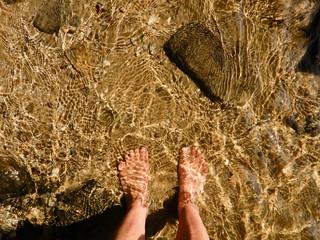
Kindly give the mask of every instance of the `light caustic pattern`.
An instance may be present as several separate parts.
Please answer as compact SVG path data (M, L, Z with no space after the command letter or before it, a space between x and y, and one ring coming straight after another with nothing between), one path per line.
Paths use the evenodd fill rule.
M202 1L120 1L49 1L6 1L1 2L0 32L0 144L5 156L15 161L9 171L24 174L12 189L28 186L23 197L1 192L0 220L6 219L6 225L1 224L4 230L16 229L19 221L27 219L33 223L65 225L88 218L120 203L122 192L116 165L128 151L144 146L148 148L150 169L148 193L151 215L163 210L166 201L173 198L178 181L177 168L180 149L187 145L195 145L205 154L209 167L206 186L198 202L201 216L212 239L257 239L261 238L296 239L320 239L319 212L319 128L319 77L309 73L296 71L296 66L305 53L308 42L303 31L311 21L317 7L314 1ZM189 77L170 62L163 49L163 45L182 25L200 21L219 34L224 58L230 70L223 73L227 83L219 89L230 96L236 95L242 105L214 102L205 97ZM166 225L155 227L152 236L173 239L176 233L175 221L164 220ZM16 196L23 201L15 201Z

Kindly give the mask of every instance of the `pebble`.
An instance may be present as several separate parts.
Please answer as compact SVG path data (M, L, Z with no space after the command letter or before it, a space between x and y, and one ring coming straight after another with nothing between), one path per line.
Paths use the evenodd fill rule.
M142 47L144 51L147 51L148 48L146 44L145 45L144 43Z
M106 60L103 62L104 66L110 66L111 65L109 61Z
M132 128L135 127L135 123L131 122L133 123L131 123L128 125Z
M153 55L156 53L156 45L157 44L153 43L149 45L149 52L152 56Z
M54 168L51 173L51 176L54 177L58 177L59 171L60 171L59 168Z
M228 165L229 164L229 160L227 158L225 161L225 165Z

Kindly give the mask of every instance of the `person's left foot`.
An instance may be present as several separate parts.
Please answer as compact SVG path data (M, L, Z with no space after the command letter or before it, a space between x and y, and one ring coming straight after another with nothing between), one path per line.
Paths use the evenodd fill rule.
M126 199L127 207L130 208L134 203L139 202L143 205L146 205L147 185L149 169L148 158L148 154L147 149L143 147L143 148L134 150L136 151L131 150L128 155L125 155L125 161L120 161L118 165L120 182L123 188L124 194Z

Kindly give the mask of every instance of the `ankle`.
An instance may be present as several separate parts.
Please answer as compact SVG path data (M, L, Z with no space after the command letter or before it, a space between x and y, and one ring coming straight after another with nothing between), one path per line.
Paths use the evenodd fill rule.
M179 193L179 202L192 202L193 197L191 192L182 190L180 190Z
M148 206L145 202L140 199L137 199L135 200L129 204L127 208L129 209L127 210L132 209L146 209L148 212Z
M194 201L194 198L190 192L182 191L179 192L178 209L178 210L179 215L181 211L185 208L190 208L190 207L197 210L198 212L198 208Z

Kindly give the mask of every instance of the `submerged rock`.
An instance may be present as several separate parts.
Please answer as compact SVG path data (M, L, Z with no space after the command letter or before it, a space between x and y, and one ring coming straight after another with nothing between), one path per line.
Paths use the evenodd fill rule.
M102 186L98 182L93 179L89 180L82 186L69 192L65 192L56 196L57 204L56 208L56 213L58 220L55 224L64 225L68 225L78 221L80 221L95 215L101 213L110 206L110 193Z
M125 208L120 207L122 191L118 176L117 163L129 150L144 146L149 149L151 170L149 188L151 224L147 224L146 234L153 238L175 239L177 220L170 215L178 202L173 198L178 181L177 169L178 151L182 146L196 145L205 153L210 169L199 208L211 239L319 239L318 213L320 204L319 193L320 174L319 113L318 76L306 73L297 74L292 70L304 53L308 41L301 39L301 26L307 24L314 11L310 1L244 1L208 1L201 4L195 1L155 1L151 4L144 4L146 10L141 12L141 4L134 0L129 7L120 1L88 2L52 0L45 0L41 7L37 1L25 1L21 4L5 6L0 37L0 77L0 144L7 152L0 156L0 234L16 230L26 222L51 230L57 226L86 226L73 235L66 230L56 229L67 234L60 236L51 231L52 238L94 239L90 232L97 229L91 219L97 219L114 232L119 211L125 213ZM194 22L179 29L164 46L167 54L184 72L177 70L159 48L178 25ZM226 103L221 106L204 97L185 73L196 80L212 99ZM141 32L145 33L145 49L139 48ZM26 239L25 235L17 232L17 238ZM28 21L34 15L34 26Z
M182 27L165 43L164 48L169 58L199 86L203 93L207 95L213 101L221 100L230 104L241 106L247 103L252 96L257 93L257 89L259 85L252 69L248 68L247 58L244 46L240 46L238 41L232 38L225 40L218 29L215 24L196 22ZM237 35L240 30L236 28L231 30L230 35ZM241 55L242 60L237 59L236 55Z
M319 60L318 62L320 51L319 53L320 39L319 35L320 29L320 9L318 6L318 11L314 14L312 22L310 24L307 29L305 29L307 35L309 39L309 42L307 50L305 54L298 64L297 66L297 70L303 72L308 72L312 73L316 75L320 75L320 69Z
M118 122L119 118L119 117L118 113L114 110L110 108L106 107L99 111L98 118L99 122L105 126L108 127L114 126L113 125Z
M21 0L4 0L5 3L9 4L13 4L23 1Z
M219 98L224 100L228 98L226 91L228 87L226 80L226 74L229 70L228 62L228 58L223 49L220 36L219 36L218 32L211 32L203 23L191 23L179 29L169 40L165 45L164 48L171 61L175 62L179 68L192 78L206 94L215 100Z
M40 7L36 16L33 23L34 25L39 31L50 34L57 33L62 25L63 25L65 18L65 10L67 6L68 2L69 1L63 2L62 2L58 0L53 0L49 1L45 1L41 7Z
M18 197L26 195L26 194L35 192L35 185L26 169L18 164L14 157L4 152L0 152L0 186L1 184L0 193L0 200L2 200L13 197Z

